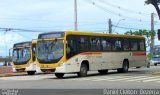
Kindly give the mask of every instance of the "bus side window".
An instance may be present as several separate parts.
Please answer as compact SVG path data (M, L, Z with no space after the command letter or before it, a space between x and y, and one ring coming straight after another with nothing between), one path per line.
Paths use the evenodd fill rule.
M132 41L131 44L131 50L133 51L137 51L138 49L138 45L137 40L133 40L135 39L131 40Z
M78 42L79 51L81 52L88 51L89 46L88 41L88 37L82 36L80 36Z
M120 40L117 38L113 38L112 41L112 50L117 51L121 51L122 49L122 45L121 40Z
M101 42L103 51L106 51L111 50L111 43L109 38L102 38Z
M129 39L124 39L123 46L124 51L126 51L130 50L130 48Z
M66 46L67 59L73 56L77 53L77 45L76 47L77 44L76 39L74 37L70 36L69 36L67 40L67 48Z
M145 49L145 41L143 40L139 40L139 45L140 51L144 51Z
M90 42L91 48L90 46L91 50L92 51L100 51L101 49L100 42L100 38L98 37L90 37Z

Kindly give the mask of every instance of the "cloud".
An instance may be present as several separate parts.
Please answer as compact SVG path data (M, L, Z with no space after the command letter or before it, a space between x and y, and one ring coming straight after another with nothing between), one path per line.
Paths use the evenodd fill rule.
M0 33L0 56L3 55L4 55L8 54L8 50L13 47L13 45L14 43L26 41L27 39L20 35L16 33L12 33L14 32L10 33Z

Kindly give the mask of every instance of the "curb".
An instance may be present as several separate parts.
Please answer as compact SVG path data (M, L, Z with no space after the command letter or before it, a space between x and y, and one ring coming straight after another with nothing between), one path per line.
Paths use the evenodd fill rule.
M153 73L151 74L153 75L160 75L160 72L155 72Z
M33 75L29 75L26 73L12 73L10 74L0 74L0 77L8 77L21 76L35 76ZM54 74L52 73L37 73L35 75L50 74Z
M0 77L8 77L17 76L21 76L28 75L24 73L22 74L17 74L11 73L13 74L0 74Z

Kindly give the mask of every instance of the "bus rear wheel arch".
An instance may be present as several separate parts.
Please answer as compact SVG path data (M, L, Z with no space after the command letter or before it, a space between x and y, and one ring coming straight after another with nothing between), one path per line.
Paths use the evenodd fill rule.
M120 73L124 73L128 72L129 66L129 62L126 58L123 62L123 64L122 68L117 69L118 72Z
M87 73L89 69L89 62L87 61L83 61L80 68L80 72L77 73L78 77L86 77L87 75Z

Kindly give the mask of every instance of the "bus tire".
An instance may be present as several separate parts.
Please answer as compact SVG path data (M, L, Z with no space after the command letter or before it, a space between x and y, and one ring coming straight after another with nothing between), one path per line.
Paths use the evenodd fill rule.
M82 63L81 67L80 68L80 72L77 73L78 77L86 77L87 75L88 70L87 65Z
M55 76L58 78L63 78L64 74L65 73L55 73Z
M30 75L35 75L35 72L37 71L27 71L27 74Z
M123 65L123 67L119 69L116 70L120 73L124 73L128 72L129 66L129 65L128 61L124 60Z
M156 64L153 65L156 66L157 66L157 62Z
M108 70L99 70L97 71L101 74L107 74L108 72Z

